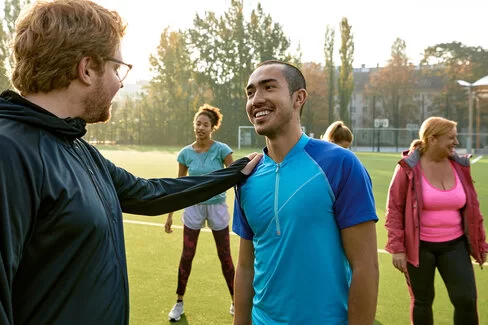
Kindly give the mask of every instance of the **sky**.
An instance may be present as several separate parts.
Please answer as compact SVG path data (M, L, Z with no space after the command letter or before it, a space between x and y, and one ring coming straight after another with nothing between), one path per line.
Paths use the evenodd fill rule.
M488 20L486 15L488 7L488 0L470 0L466 1L448 0L411 0L407 1L389 0L341 0L333 2L324 0L243 0L246 20L260 1L265 13L270 14L275 22L279 23L291 41L290 51L294 52L299 43L303 54L302 61L324 63L323 49L326 26L329 25L335 29L335 64L339 65L340 30L339 25L342 17L346 17L352 27L355 49L353 66L357 68L363 65L367 67L384 66L390 57L391 47L396 38L402 38L406 43L408 56L412 63L418 64L425 48L439 43L457 41L469 46L480 46L488 50ZM134 83L138 80L149 80L151 76L149 68L149 55L154 54L159 43L161 33L167 26L174 30L191 28L196 14L204 15L205 11L213 11L219 16L229 8L231 0L94 0L108 8L117 10L128 24L127 32L122 45L123 60L135 66L128 76L127 83Z

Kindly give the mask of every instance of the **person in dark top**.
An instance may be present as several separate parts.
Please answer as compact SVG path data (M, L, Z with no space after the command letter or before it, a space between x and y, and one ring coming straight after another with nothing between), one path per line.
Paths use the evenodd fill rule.
M245 178L251 172L259 158L255 153L239 160L227 168L203 176L191 176L174 179L143 179L135 176L105 159L98 150L83 140L86 124L108 121L110 114L111 102L132 66L123 62L120 45L126 27L117 12L108 10L93 2L84 0L60 0L33 4L24 11L17 22L12 51L14 60L11 82L17 91L6 90L0 96L0 243L0 324L129 324L129 295L123 231L122 212L149 215L160 215L198 203L226 190Z

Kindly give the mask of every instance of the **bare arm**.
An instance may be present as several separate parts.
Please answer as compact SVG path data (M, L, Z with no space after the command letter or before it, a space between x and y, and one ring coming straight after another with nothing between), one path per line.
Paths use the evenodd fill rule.
M165 228L165 232L168 233L172 233L173 231L171 227L173 222L172 218L174 213L175 212L170 212L167 217L167 219L164 226ZM182 177L187 175L188 169L188 168L186 165L179 163L178 170L178 177Z
M239 256L235 276L234 300L235 306L234 325L251 325L252 323L251 313L252 309L252 302L254 294L253 284L254 272L254 249L252 241L240 238Z
M375 223L374 221L368 221L342 230L341 232L344 249L352 269L352 280L349 294L348 309L348 317L349 325L373 325L376 311L378 293L379 275L377 245Z
M227 167L234 161L231 153L227 155L224 159L224 163L225 167Z

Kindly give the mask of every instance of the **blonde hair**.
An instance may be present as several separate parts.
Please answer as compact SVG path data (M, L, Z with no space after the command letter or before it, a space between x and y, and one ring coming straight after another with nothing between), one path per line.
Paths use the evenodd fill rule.
M213 131L214 131L218 130L221 124L223 118L223 114L221 113L219 108L215 107L212 106L208 104L203 104L198 110L195 115L193 120L194 124L199 116L203 115L207 116L210 120Z
M419 149L421 153L424 153L427 149L429 145L428 137L435 136L441 136L450 132L453 128L457 126L457 122L440 117L430 117L423 122L420 128L419 133L419 139L413 140L410 146L410 151L417 149Z
M83 57L91 57L98 66L98 72L103 74L104 70L102 63L108 58L113 56L120 45L121 38L124 37L126 25L116 11L111 11L91 1L85 0L56 0L50 2L40 1L25 8L16 21L16 33L11 47L14 61L14 67L11 77L12 84L23 94L28 93L49 92L53 90L67 88L71 82L77 78L78 74L77 70L78 64Z
M343 121L336 121L331 124L326 130L322 138L323 139L327 141L335 143L346 142L352 143L352 142L354 138L352 131L345 125Z

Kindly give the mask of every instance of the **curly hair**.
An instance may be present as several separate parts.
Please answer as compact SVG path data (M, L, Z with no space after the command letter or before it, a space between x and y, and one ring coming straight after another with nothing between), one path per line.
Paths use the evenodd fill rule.
M215 107L212 106L208 104L204 104L199 108L194 117L194 125L199 115L203 115L207 116L210 120L213 131L214 131L218 130L221 125L223 117L223 114L221 113L219 108Z
M11 79L13 86L23 94L28 93L49 92L54 90L67 88L71 82L77 78L78 74L77 70L78 64L83 57L89 57L93 58L99 73L103 75L104 69L103 63L105 59L114 55L119 47L121 40L125 33L126 24L116 11L109 10L91 1L85 0L56 0L51 2L41 1L27 7L21 14L16 22L15 36L11 45L14 63Z

